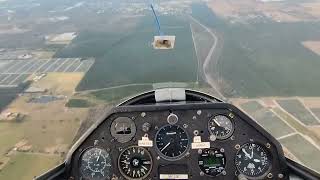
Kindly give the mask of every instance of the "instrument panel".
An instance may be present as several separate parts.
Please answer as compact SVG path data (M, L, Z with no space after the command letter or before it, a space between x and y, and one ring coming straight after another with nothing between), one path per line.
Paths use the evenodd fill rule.
M74 150L69 161L69 177L75 179L102 180L109 179L116 180L125 179L129 180L156 179L288 179L286 163L280 144L253 120L232 105L225 103L204 104L159 105L153 106L149 105L116 107L102 119L86 134L82 137L80 142Z

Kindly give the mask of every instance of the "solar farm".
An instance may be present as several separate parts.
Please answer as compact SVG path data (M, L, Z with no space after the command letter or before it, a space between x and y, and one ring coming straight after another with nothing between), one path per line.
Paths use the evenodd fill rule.
M0 87L10 87L17 86L28 78L31 74L40 73L60 72L65 73L83 72L87 72L95 61L92 59L85 59L83 60L79 58L55 58L57 59L35 60L0 60Z

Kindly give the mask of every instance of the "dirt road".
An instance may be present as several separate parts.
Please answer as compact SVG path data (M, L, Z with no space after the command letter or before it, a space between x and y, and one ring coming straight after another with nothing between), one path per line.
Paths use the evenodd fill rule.
M204 61L203 66L202 65L203 70L206 80L210 85L218 94L218 95L224 99L226 99L222 93L220 92L216 82L215 81L213 77L214 77L212 70L210 67L213 67L209 65L211 60L212 62L210 63L213 63L214 67L217 66L218 62L218 59L216 58L212 58L213 54L214 53L218 43L218 39L216 35L207 27L191 16L190 17L191 19L198 24L203 28L214 38L214 42L207 56Z

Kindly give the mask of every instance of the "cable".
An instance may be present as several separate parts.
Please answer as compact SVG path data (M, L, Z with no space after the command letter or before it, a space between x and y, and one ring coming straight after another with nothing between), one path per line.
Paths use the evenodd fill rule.
M154 15L156 22L157 27L159 35L159 36L163 36L163 33L162 33L159 19L157 15L151 2L150 1L150 6Z

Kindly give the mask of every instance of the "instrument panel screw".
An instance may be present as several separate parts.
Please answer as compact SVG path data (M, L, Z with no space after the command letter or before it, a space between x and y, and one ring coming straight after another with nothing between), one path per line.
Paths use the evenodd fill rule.
M210 140L211 141L215 141L216 140L216 136L212 134L212 136L211 134L209 138Z
M222 175L226 176L225 175L227 174L225 170L223 172L222 170Z
M271 147L270 143L266 143L266 147L269 148Z
M117 149L120 151L124 150L120 147Z
M198 130L194 130L193 133L196 137L199 133L199 131Z
M109 148L107 148L106 151L109 152L112 150Z
M229 113L229 117L232 118L234 118L234 114L233 113Z
M193 116L192 119L195 120L198 118L195 116Z
M157 156L156 159L159 160L160 160L160 156Z
M179 119L177 115L173 113L170 113L167 118L167 122L172 125L177 123Z
M284 175L280 173L279 175L278 173L278 178L282 179L284 176Z
M200 171L200 176L204 176L204 172Z
M134 116L130 119L135 120L135 117Z
M188 125L187 124L183 124L183 128L186 128L184 129L188 128Z
M236 144L235 146L235 150L236 148L237 150L240 149L240 145L238 144Z
M203 111L199 110L197 111L197 115L199 115L200 116L202 112Z
M146 115L145 111L144 113L143 111L141 114L141 117L145 117Z
M231 138L231 140L235 140L235 136L231 136L230 140Z
M225 151L223 147L222 149L221 147L220 152L224 153Z
M157 126L155 126L154 129L157 130L160 128Z
M202 154L202 149L198 149L198 154Z
M273 179L273 174L272 173L268 173L267 178L271 179L272 177Z

